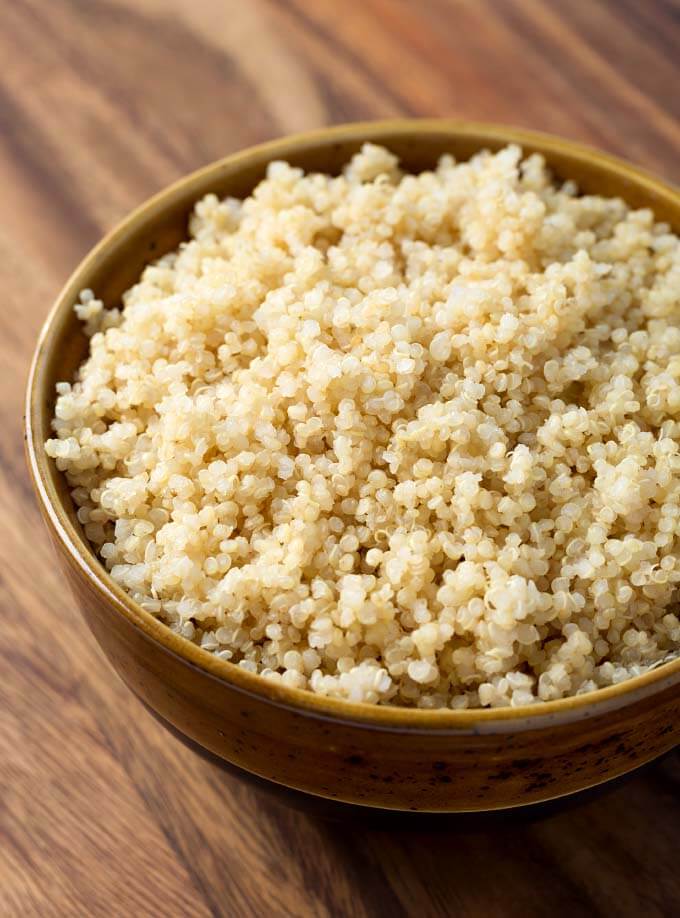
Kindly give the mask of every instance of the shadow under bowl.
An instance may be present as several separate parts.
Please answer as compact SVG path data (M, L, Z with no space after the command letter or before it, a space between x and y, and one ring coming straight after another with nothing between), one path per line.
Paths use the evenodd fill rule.
M195 202L207 192L244 198L264 175L268 162L279 158L306 169L336 174L365 140L384 144L400 157L404 169L415 172L432 167L444 152L464 160L484 147L495 151L512 142L544 155L556 178L575 180L583 192L622 197L633 207L648 207L680 232L680 192L618 159L554 137L505 127L453 122L398 120L346 125L282 139L235 154L191 174L149 200L111 232L80 264L59 296L40 335L28 383L26 415L27 459L38 499L62 565L88 624L120 678L165 722L216 757L254 775L307 794L357 805L420 812L476 812L521 806L578 792L619 776L668 751L680 740L680 659L608 689L531 707L459 711L431 711L354 704L276 685L212 655L180 637L134 603L110 578L81 531L65 480L43 451L54 409L56 382L71 379L87 351L87 341L72 309L82 288L92 288L109 308L138 279L145 265L176 247L186 237L188 217Z

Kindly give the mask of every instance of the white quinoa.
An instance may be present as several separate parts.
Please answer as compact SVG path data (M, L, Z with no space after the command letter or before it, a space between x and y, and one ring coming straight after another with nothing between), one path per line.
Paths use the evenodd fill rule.
M66 474L85 531L114 579L144 608L207 650L273 681L353 701L456 708L544 702L618 682L676 655L680 642L677 595L680 572L680 241L647 210L632 210L619 199L579 195L573 184L555 185L539 155L524 159L516 146L460 163L445 155L434 171L404 176L390 151L367 144L338 177L309 174L278 161L246 201L207 196L196 205L187 242L148 268L117 309L108 310L87 290L76 307L90 337L90 352L74 383L60 383L48 453Z

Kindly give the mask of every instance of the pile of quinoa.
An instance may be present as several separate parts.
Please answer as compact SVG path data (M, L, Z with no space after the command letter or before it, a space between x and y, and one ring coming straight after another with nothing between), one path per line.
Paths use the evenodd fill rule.
M245 201L208 195L195 205L188 242L147 268L118 308L108 309L88 290L75 308L90 337L90 350L73 383L60 382L48 453L66 474L84 531L115 581L141 606L205 649L271 681L353 701L456 708L544 702L619 682L671 657L680 647L677 595L680 571L680 241L647 210L632 210L621 200L579 194L572 183L556 185L541 158L514 147L459 163L445 155L433 171L404 175L388 150L367 144L336 178L275 163Z

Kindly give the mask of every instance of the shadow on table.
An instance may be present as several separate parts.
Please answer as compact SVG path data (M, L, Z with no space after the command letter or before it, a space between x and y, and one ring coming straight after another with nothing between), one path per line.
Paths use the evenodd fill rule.
M274 785L224 763L164 723L177 738L211 764L210 771L228 794L243 793L245 786L259 820L267 820L267 829L276 849L285 850L298 864L305 881L332 916L350 914L390 918L424 918L454 915L491 916L593 916L666 916L679 913L680 893L676 856L680 843L680 754L673 753L629 775L580 794L543 804L486 814L421 814L381 811L324 800ZM354 912L350 906L353 895L362 906ZM347 890L341 902L339 888Z

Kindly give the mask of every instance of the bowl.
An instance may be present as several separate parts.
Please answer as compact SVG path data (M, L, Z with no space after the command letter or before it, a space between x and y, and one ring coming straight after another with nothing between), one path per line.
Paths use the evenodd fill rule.
M251 191L272 159L284 159L305 169L336 173L365 140L382 143L398 154L407 171L431 168L445 151L463 160L483 148L495 150L513 142L543 154L557 178L574 179L585 192L622 197L632 206L649 208L680 232L680 192L618 159L561 139L511 128L437 120L397 120L343 125L270 142L227 157L185 177L139 207L96 246L73 273L55 303L40 334L28 381L26 423L28 464L39 503L65 573L86 620L109 661L127 685L163 721L221 759L262 778L313 795L372 807L435 812L467 812L520 806L577 792L621 775L669 750L680 738L680 658L625 682L590 693L533 706L477 710L423 710L349 703L278 685L214 656L176 634L133 602L111 579L89 545L76 518L66 482L44 450L54 406L56 381L71 379L88 346L72 308L81 289L91 288L111 307L138 277L146 264L177 246L186 235L188 215L195 201L208 192L243 197Z

